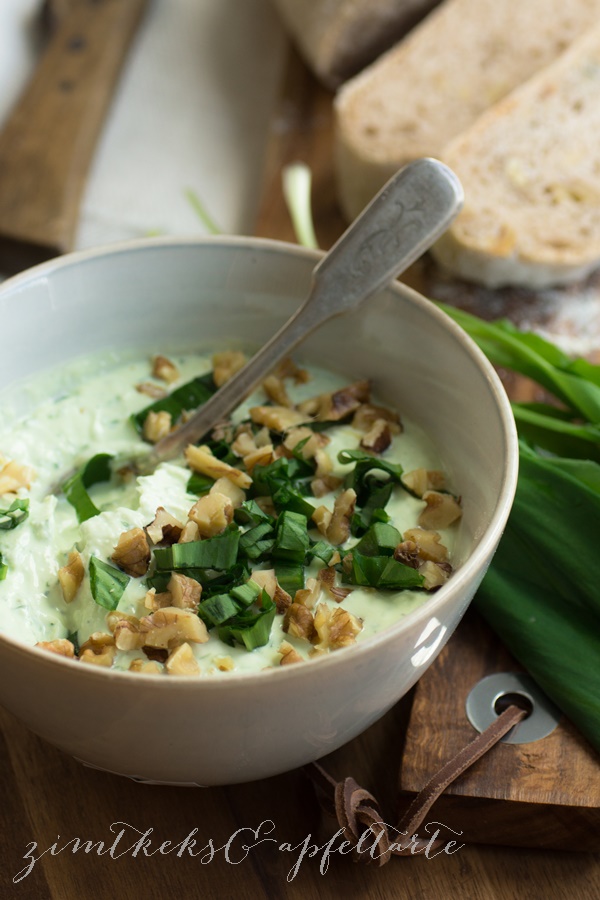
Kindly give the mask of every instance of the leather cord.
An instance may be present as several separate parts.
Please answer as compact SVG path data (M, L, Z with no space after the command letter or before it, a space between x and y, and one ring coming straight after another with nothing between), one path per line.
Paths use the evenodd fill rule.
M373 795L364 789L351 776L337 783L318 762L304 768L314 785L323 811L336 818L343 833L343 839L351 844L354 858L365 863L380 866L386 863L394 856L415 855L427 847L431 850L446 844L445 839L429 840L418 838L417 831L434 803L448 786L491 749L517 724L528 715L527 710L511 705L484 731L477 736L439 770L413 800L393 830L398 835L394 839L382 816L378 802Z

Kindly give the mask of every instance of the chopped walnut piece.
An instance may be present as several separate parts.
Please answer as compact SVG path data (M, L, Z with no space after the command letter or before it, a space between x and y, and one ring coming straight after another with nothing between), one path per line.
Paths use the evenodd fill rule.
M306 582L306 588L297 590L294 596L293 604L300 604L310 609L312 609L320 597L321 589L321 583L314 578L308 578Z
M246 500L246 495L244 491L227 478L222 477L215 481L210 489L209 493L221 493L229 498L234 509L239 507Z
M303 658L293 647L289 642L283 640L277 652L281 655L280 666L303 662Z
M171 607L167 607L158 610L149 616L140 619L139 626L140 632L144 640L143 646L171 649L186 641L190 641L194 643L204 643L209 639L205 623L196 615L190 611Z
M15 493L21 488L29 489L35 477L35 473L32 467L18 464L14 461L8 461L0 469L0 495L8 493Z
M318 639L315 643L318 648L333 650L348 646L355 643L356 636L362 629L362 622L342 607L332 608L322 603L317 606L314 618L314 626L317 633Z
M331 475L325 475L322 477L317 477L311 481L311 488L313 495L317 498L324 496L339 488L342 483L342 479Z
M293 405L288 395L283 381L275 375L271 374L263 381L262 386L269 400L278 405L291 408Z
M45 641L36 643L35 646L58 655L70 658L75 658L75 649L73 643L66 639L57 639L50 641Z
M325 536L332 519L333 513L326 506L322 505L317 507L312 514L311 518L321 533Z
M339 545L345 542L350 536L350 519L354 512L356 500L356 493L351 487L341 493L335 500L334 508L332 518L326 532L327 539L334 545Z
M145 529L148 536L153 544L165 543L171 545L178 542L183 529L183 524L164 509L165 508L161 506L157 508L154 520Z
M166 607L174 606L172 594L168 591L157 593L155 588L151 588L146 594L144 600L144 604L145 608L154 611Z
M424 582L423 587L427 590L432 590L444 584L448 579L450 574L444 566L444 564L440 565L432 561L424 561L419 568L419 572L424 578Z
M287 378L292 378L296 384L300 384L308 382L311 378L310 374L306 369L300 368L295 363L290 357L286 357L279 363L273 371L274 375L283 380Z
M116 654L115 637L111 634L100 632L95 632L80 646L79 658L80 662L109 667L112 665Z
M445 486L445 477L443 471L433 470L428 470L424 468L418 468L402 475L402 482L408 489L421 498L426 491L433 490L442 490Z
M386 421L392 434L397 434L402 432L402 426L400 418L397 413L384 407L368 404L362 404L356 411L352 420L352 426L360 431L369 432L377 420L381 419Z
M172 361L166 357L161 355L157 355L153 359L152 375L170 384L177 380L180 376L179 371Z
M360 447L377 454L382 453L390 446L392 440L392 436L389 424L385 419L377 419L373 424L371 428L360 441Z
M414 540L404 540L398 545L394 551L393 558L399 562L411 568L416 569L418 568L421 561L419 557L419 549Z
M448 557L448 550L441 542L441 535L435 531L431 531L418 527L404 531L404 540L416 543L418 555L421 560L430 560L437 563L441 563L446 561Z
M220 387L233 377L239 371L243 368L247 361L245 354L239 351L224 351L219 353L214 354L212 358L213 372L213 379L217 387Z
M247 474L214 457L209 448L203 445L199 447L189 444L185 451L185 455L188 465L195 471L213 478L216 480L221 477L226 477L239 487L244 490L250 487L252 481L251 477Z
M140 658L136 658L129 664L129 671L132 672L149 675L158 674L162 674L163 668L159 662L146 660Z
M151 557L150 550L146 534L141 528L134 528L121 534L111 558L115 564L127 574L133 577L140 577L147 573Z
M275 591L272 598L276 605L277 613L282 614L288 609L292 602L291 595L284 590L276 580Z
M318 421L339 421L358 409L360 405L369 401L370 395L370 383L366 381L360 381L349 385L335 392L323 394L297 405L301 413L316 416Z
M120 618L111 629L113 633L116 647L120 650L130 650L141 649L144 645L145 639L145 635L141 633L140 626L140 620L132 616L125 618ZM112 623L107 619L110 628Z
M174 572L171 576L168 586L168 591L172 597L172 606L179 609L183 609L196 610L201 598L202 589L202 585L190 577Z
M339 603L348 596L352 592L351 588L340 587L335 585L336 574L333 568L325 567L318 571L317 578L322 586L333 599Z
M333 468L333 464L329 455L324 449L318 448L315 453L314 457L316 464L316 471L315 473L317 478L324 478L328 477Z
M250 417L254 423L265 426L273 431L283 432L306 421L306 416L294 409L290 409L285 406L277 405L272 406L258 406L250 408Z
M224 494L211 492L200 498L188 512L189 519L197 524L199 532L201 538L211 537L223 533L233 519L233 506L229 497Z
M232 671L234 668L234 663L233 659L229 656L222 657L214 657L214 660L213 660L219 671Z
M135 386L136 390L141 393L154 399L162 399L167 395L167 391L162 387L151 382L142 382Z
M211 433L211 440L216 441L224 440L230 445L234 436L234 427L230 420L226 419L217 423L214 427Z
M270 598L274 600L276 590L278 583L276 578L274 569L254 570L251 575L251 580L257 584L266 591Z
M200 667L191 647L187 642L184 642L170 653L165 663L165 669L169 675L194 676L200 674Z
M288 431L283 442L284 447L290 450L294 450L301 442L305 441L300 452L304 459L310 459L314 457L317 450L324 447L330 443L330 439L327 435L313 431L310 427L304 426L299 426Z
M342 560L340 553L336 550L332 555L329 561L328 566L332 567L340 563Z
M196 541L200 539L200 535L198 525L192 521L188 521L184 527L180 537L177 543L184 543Z
M256 451L257 447L252 434L247 431L241 431L236 437L231 445L231 449L234 454L242 458Z
M58 578L64 599L66 603L72 602L76 595L84 579L85 570L81 556L77 550L73 550L69 553L67 564L59 569L58 574Z
M110 632L114 633L118 624L121 622L128 622L133 626L137 626L139 622L138 618L115 610L107 613L106 620L107 626Z
M314 624L313 616L310 610L302 604L292 603L288 608L285 613L282 625L283 631L295 637L311 642L316 634Z
M145 440L151 443L156 443L163 439L170 433L172 424L172 418L170 413L164 410L158 412L150 411L144 420L143 431L143 436Z
M169 650L162 648L155 648L144 646L142 649L144 654L148 660L154 661L160 663L164 663L169 655Z
M253 451L244 456L243 460L245 466L249 473L252 473L255 466L265 466L270 464L273 460L273 445L270 443L262 447L257 448Z
M421 513L418 519L418 523L422 528L434 530L447 527L462 516L462 510L459 504L451 494L440 493L436 491L429 490L423 494L422 499L426 502L427 506Z

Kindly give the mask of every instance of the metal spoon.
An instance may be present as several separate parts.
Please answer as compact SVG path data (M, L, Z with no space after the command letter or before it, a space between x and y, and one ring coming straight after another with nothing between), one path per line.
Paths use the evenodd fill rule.
M268 374L293 348L328 319L353 309L385 286L424 253L448 227L461 208L464 197L461 183L449 168L437 160L425 158L414 161L401 170L390 180L315 267L310 292L305 302L268 342L242 369L193 414L189 420L155 445L147 458L136 460L138 469L149 473L159 462L179 456L187 445L199 441L220 420L227 416Z

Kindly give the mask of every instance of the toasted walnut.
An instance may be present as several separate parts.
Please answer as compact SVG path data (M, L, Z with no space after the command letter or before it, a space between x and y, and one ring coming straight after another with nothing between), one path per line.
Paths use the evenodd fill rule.
M306 426L299 426L288 431L283 442L284 447L290 450L294 450L300 442L305 442L302 447L300 452L304 459L310 459L314 457L317 450L324 447L330 443L330 439L324 434L317 432Z
M169 650L162 648L154 648L145 646L142 648L144 654L148 660L156 662L163 664L166 660L169 654Z
M333 468L333 464L329 455L324 449L318 448L315 453L314 458L317 465L315 474L317 478L322 478L327 477Z
M283 631L294 637L300 638L311 642L316 635L312 612L305 606L298 603L292 603L288 608L285 613L282 625Z
M425 492L431 490L442 490L445 486L445 477L443 471L433 470L428 470L423 468L418 468L402 475L402 483L413 493L422 498Z
M144 646L145 636L140 629L140 621L131 615L126 618L122 618L117 621L112 629L116 647L120 650L126 651L140 649ZM109 620L109 628L111 624Z
M342 483L342 479L331 475L325 475L322 477L317 477L311 481L311 488L313 495L317 498L324 496L339 488Z
M154 520L145 529L148 536L153 544L165 543L171 545L178 542L184 526L181 522L169 513L162 506L157 508Z
M345 609L341 607L331 608L322 603L317 606L314 618L314 626L319 640L315 641L317 648L335 650L355 643L356 635L362 630L362 622Z
M162 387L151 382L142 382L135 386L136 390L141 393L154 399L162 399L167 395L167 391Z
M234 668L234 663L233 659L229 656L222 657L214 657L214 662L217 667L220 671L232 671Z
M192 521L188 521L184 527L179 539L178 543L184 543L196 541L200 539L200 535L198 525Z
M211 440L216 441L226 441L229 445L233 441L234 433L234 427L230 420L225 419L216 423L211 433Z
M368 404L362 404L356 411L352 420L352 426L360 431L369 432L377 420L382 420L386 421L392 434L397 434L402 432L402 426L400 418L397 413L384 407Z
M321 585L336 602L340 602L353 592L351 588L340 587L335 585L336 574L333 568L328 567L324 567L317 573L317 578Z
M254 423L265 426L272 431L283 432L301 423L306 421L306 416L294 409L290 409L285 406L277 405L272 406L257 406L250 409L250 417Z
M280 646L277 652L281 655L280 666L303 662L303 659L288 641L283 641Z
M233 506L229 497L224 494L215 492L204 495L193 506L188 513L189 519L197 524L199 531L200 537L211 537L222 533L233 520Z
M113 635L101 632L94 632L80 648L79 656L80 662L109 667L112 665L116 654L115 640Z
M422 560L419 558L418 545L412 540L405 540L396 547L393 555L394 559L410 568L417 569Z
M345 542L350 536L350 519L354 512L356 500L356 492L350 488L343 492L336 498L332 518L326 532L326 537L332 544L339 545Z
M209 492L210 494L219 493L228 497L234 509L238 508L246 500L246 495L244 491L227 478L223 477L215 481Z
M21 465L13 461L9 461L0 468L0 495L8 493L15 493L21 488L29 489L35 477L34 469L25 465Z
M427 590L432 590L444 584L448 580L450 572L445 568L444 564L440 565L431 561L424 561L419 568L419 572L424 578L424 582L423 587Z
M190 641L194 643L204 643L209 639L205 623L190 611L171 607L167 607L158 610L149 616L141 618L139 624L140 632L144 638L144 646L172 649L185 641Z
M150 411L144 420L143 431L143 436L145 440L151 443L156 443L163 439L170 433L172 424L172 418L170 413L164 410L158 412Z
M170 653L165 663L166 670L169 675L192 676L197 676L200 672L200 668L190 645L185 641Z
M338 551L334 551L329 561L328 566L332 567L338 565L342 560L340 553Z
M360 381L349 385L337 391L320 395L298 405L298 409L302 413L316 416L318 421L339 421L358 409L361 404L369 401L370 395L370 383L366 381Z
M249 473L252 473L255 466L265 466L270 464L273 460L273 445L269 443L269 444L258 448L244 456L244 464Z
M180 376L180 374L173 362L166 357L161 355L157 355L153 359L152 375L170 384L177 380Z
M457 501L452 495L429 490L423 494L422 499L426 502L427 506L421 513L418 519L418 524L425 529L437 529L447 527L462 516L462 512L461 507Z
M418 555L421 560L430 560L437 563L445 562L448 557L448 550L441 542L441 535L435 531L431 531L417 527L404 532L405 541L413 542L416 544Z
M237 351L224 351L213 355L212 359L213 371L213 379L217 387L220 387L229 380L239 371L243 368L247 361L247 358L244 353Z
M201 598L202 588L201 584L190 577L174 572L171 576L168 586L168 591L172 597L172 606L179 609L183 609L196 610Z
M77 550L73 550L69 553L67 564L58 570L58 578L65 602L69 603L73 601L84 579L85 570L81 556Z
M264 569L252 571L251 580L260 586L265 591L273 601L277 587L277 581L274 569Z
M252 481L251 477L247 474L214 457L207 445L198 447L189 444L185 451L185 455L188 465L195 471L216 479L223 477L227 478L239 487L244 490L250 487Z
M241 431L236 437L231 445L231 449L234 454L242 458L243 458L256 451L257 447L252 434L247 431Z
M137 617L114 610L107 613L106 620L107 626L110 632L114 633L118 624L121 622L128 622L134 626L138 625L139 621Z
M58 655L70 658L75 658L75 649L73 643L66 639L56 639L48 642L39 642L35 644L35 646Z
M374 453L383 453L390 445L392 440L392 436L389 424L385 419L377 419L373 424L371 428L360 441L360 447Z
M155 588L151 588L146 594L144 600L144 604L145 608L154 611L166 607L174 606L172 594L168 591L157 593Z
M262 386L269 400L276 404L290 408L293 405L288 395L283 381L275 375L271 374L263 381Z
M314 510L311 517L312 520L323 535L326 535L327 531L332 519L333 513L326 506L322 505Z
M321 590L321 584L314 578L308 578L306 582L306 588L297 590L294 596L294 604L300 604L310 609L314 607L320 596Z
M292 378L296 384L300 384L308 382L311 377L307 369L299 368L291 358L286 357L279 363L273 371L274 375L283 380L287 378Z
M115 564L127 574L133 577L141 577L147 572L151 557L149 545L145 532L140 528L134 528L121 534L111 558Z
M164 668L156 661L151 661L140 658L133 659L129 666L129 671L131 672L149 675L162 674Z
M276 605L277 613L282 614L288 609L292 602L291 595L284 590L278 582L276 582L276 587L272 598Z

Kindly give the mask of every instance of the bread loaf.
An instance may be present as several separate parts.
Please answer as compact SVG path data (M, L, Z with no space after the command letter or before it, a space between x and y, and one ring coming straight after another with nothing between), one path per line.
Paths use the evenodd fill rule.
M600 20L600 0L446 0L401 42L371 66L345 84L336 97L336 173L339 201L346 216L352 220L396 170L412 159L422 156L439 157L446 143L466 129L490 106L559 56L571 42Z
M308 64L319 78L328 86L334 87L357 72L391 46L431 9L440 0L273 0L286 26Z
M546 68L481 116L476 123L448 146L441 156L456 172L465 187L466 202L461 214L434 250L435 256L455 273L493 287L511 283L539 287L578 280L600 264L600 24L570 47L553 65Z

